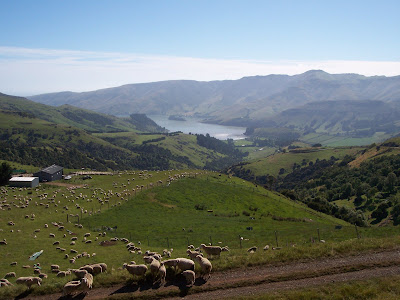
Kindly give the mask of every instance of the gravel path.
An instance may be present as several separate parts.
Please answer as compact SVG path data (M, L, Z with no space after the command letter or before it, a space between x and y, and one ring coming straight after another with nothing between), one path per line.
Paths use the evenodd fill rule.
M332 282L342 282L352 280L361 280L385 276L400 274L400 249L387 251L364 253L355 256L351 256L319 259L276 265L265 265L248 268L242 268L220 272L214 272L207 283L198 278L192 291L179 285L179 281L175 283L169 283L162 287L142 286L132 285L128 286L118 285L107 288L98 288L91 291L84 299L95 299L114 298L113 295L130 297L147 296L155 297L161 293L165 299L167 293L180 291L178 298L199 299L213 299L237 296L249 296L274 291L316 286ZM54 294L35 297L27 296L22 299L59 299L62 294ZM83 299L78 296L73 299Z

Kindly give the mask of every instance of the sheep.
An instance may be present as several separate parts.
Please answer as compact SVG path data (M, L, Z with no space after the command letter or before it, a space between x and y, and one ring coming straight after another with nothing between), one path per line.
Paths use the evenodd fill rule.
M92 272L88 272L91 273L92 275L96 275L101 273L102 271L102 267L98 264L91 264L93 265L89 265L91 266L93 271Z
M166 268L163 262L161 262L160 265L158 272L159 276L159 280L158 280L160 283L160 285L164 285L166 281Z
M40 273L38 276L38 277L43 279L48 277L47 274L43 273Z
M69 271L59 271L56 276L59 277L67 277L65 276L70 275L71 272Z
M193 260L195 259L197 255L199 255L203 256L203 254L197 251L193 251L189 249L187 249L186 253L187 253L189 257Z
M84 278L85 275L88 274L88 271L83 269L76 269L72 270L72 272L76 277L80 279Z
M146 265L142 264L140 265L132 264L128 264L124 263L123 265L123 269L126 269L134 278L135 274L137 276L144 276L148 269Z
M265 251L269 250L269 245L265 245L267 246L264 246L263 250Z
M49 235L50 238L55 238L55 234L51 233Z
M103 263L99 263L100 267L101 265L102 271L103 272L105 272L107 269L107 264Z
M9 278L16 277L16 273L14 272L10 272L6 274L5 274L4 278L6 279Z
M222 249L220 246L208 246L204 244L201 244L200 248L204 250L208 257L214 256L212 255L220 256Z
M186 286L189 287L193 286L193 285L195 281L195 272L191 270L185 270L182 274L185 278L186 282Z
M150 269L153 279L153 281L156 277L158 273L160 266L160 262L153 257L151 256L146 256L142 259L148 264L150 264Z
M252 246L254 247L249 247L251 248L247 249L247 252L252 253L256 252L258 248L256 247L258 246Z
M30 289L32 285L36 285L35 284L39 286L41 285L42 279L38 277L18 277L16 281L17 284L22 284L26 285Z
M80 270L85 270L89 273L93 273L93 269L92 266L88 265L86 265L82 267L81 266Z
M12 286L12 284L6 279L0 279L0 286Z
M62 294L63 296L67 296L71 295L77 291L81 289L83 283L80 281L70 281L65 284L63 288L63 292Z
M59 265L53 264L51 266L51 270L58 269L60 269Z
M202 270L202 275L203 279L207 280L211 277L210 276L212 268L212 264L211 263L208 259L203 257L199 255L197 255L195 259L200 265ZM208 278L205 278L206 277Z

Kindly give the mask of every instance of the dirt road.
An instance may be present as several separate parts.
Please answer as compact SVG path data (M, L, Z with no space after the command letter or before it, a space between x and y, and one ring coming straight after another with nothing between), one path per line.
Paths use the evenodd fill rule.
M193 288L188 289L182 286L182 279L178 276L176 280L161 287L129 285L117 285L112 287L92 289L84 299L101 299L125 296L131 298L139 297L166 298L171 295L177 299L184 297L190 299L217 299L238 296L247 296L261 294L274 291L316 286L332 282L343 282L351 280L360 280L393 275L400 275L400 249L386 251L365 253L355 256L351 256L302 261L287 264L258 266L249 268L241 268L220 272L213 272L209 281L205 282L198 277ZM24 299L59 299L62 294L54 294L37 297L24 296ZM83 299L78 295L77 299Z

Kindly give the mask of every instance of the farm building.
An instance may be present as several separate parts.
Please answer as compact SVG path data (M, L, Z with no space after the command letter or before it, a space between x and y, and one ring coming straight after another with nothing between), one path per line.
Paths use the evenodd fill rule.
M51 181L60 180L62 179L63 171L63 167L57 166L58 165L53 165L39 171L33 174L38 177L39 177L40 182L47 182Z
M38 186L39 184L39 178L37 177L14 177L9 180L9 186L14 187L28 187L33 188Z

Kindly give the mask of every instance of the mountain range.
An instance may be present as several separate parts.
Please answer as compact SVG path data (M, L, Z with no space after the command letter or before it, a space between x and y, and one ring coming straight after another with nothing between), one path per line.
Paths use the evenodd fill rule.
M135 113L170 115L176 114L190 116L200 116L208 122L229 125L249 126L252 122L263 120L280 112L313 102L345 100L378 100L399 105L400 101L400 76L391 77L379 76L368 77L356 74L330 74L320 70L313 70L297 75L276 75L245 77L238 80L230 80L203 82L184 80L179 80L125 85L118 87L80 93L64 92L38 95L27 97L34 101L55 106L67 104L100 112L119 116Z

